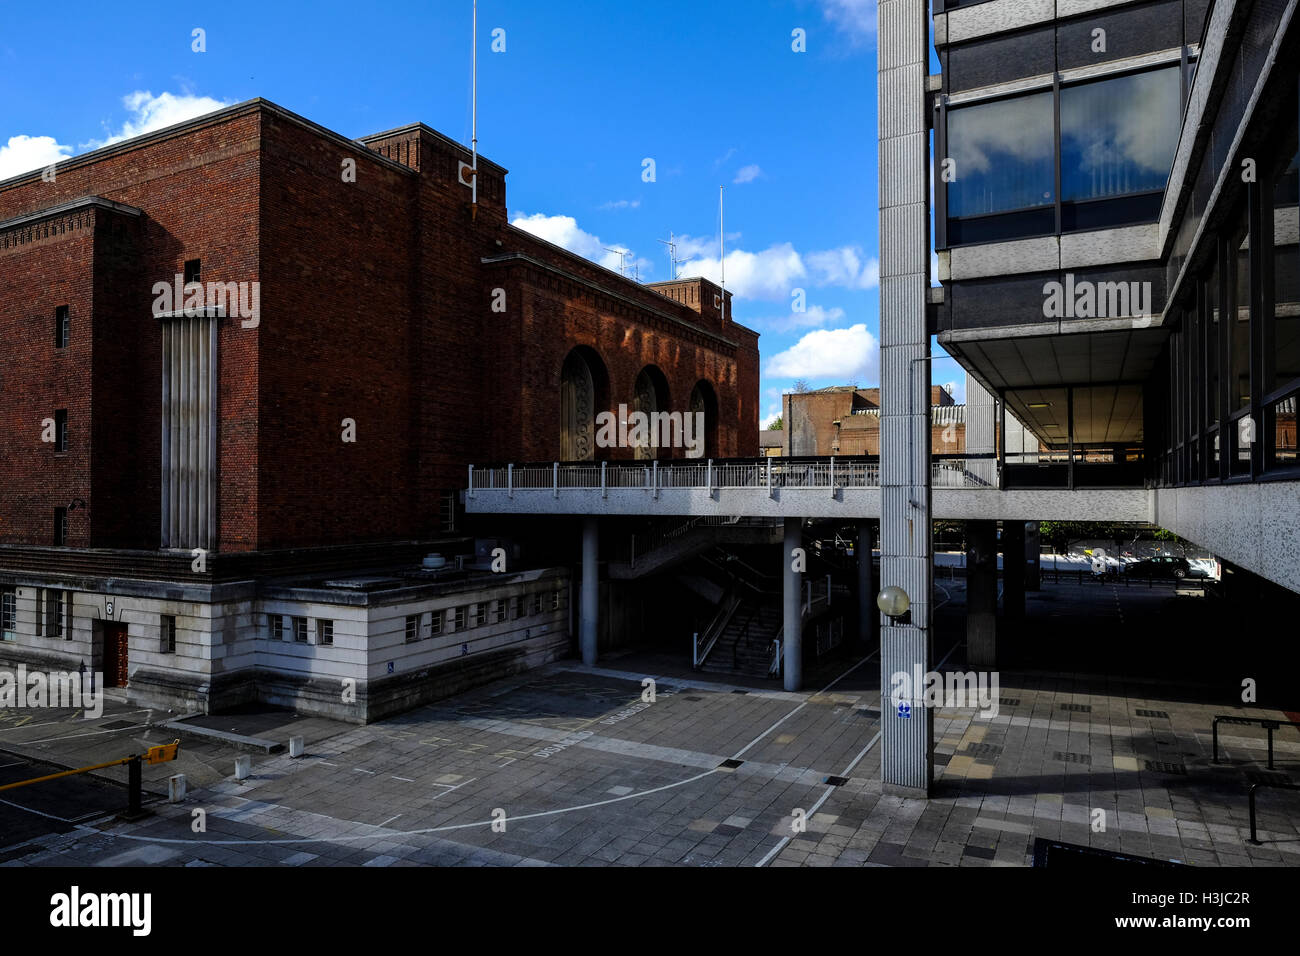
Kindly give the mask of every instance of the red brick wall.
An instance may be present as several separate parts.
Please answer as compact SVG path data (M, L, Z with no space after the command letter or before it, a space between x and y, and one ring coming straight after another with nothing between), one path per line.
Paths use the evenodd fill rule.
M436 531L440 494L463 487L469 462L556 459L560 444L559 378L564 357L577 344L596 349L609 370L609 404L631 403L637 375L645 365L658 365L668 382L671 410L686 411L696 381L711 382L719 399L719 456L757 455L758 336L610 273L507 225L504 168L481 159L478 210L472 218L469 189L457 181L458 162L469 152L420 126L360 145L346 143L255 101L177 132L156 135L60 169L53 185L31 176L0 190L0 221L91 195L138 207L144 216L96 212L91 226L0 249L0 333L11 356L0 373L0 543L50 544L54 508L80 496L91 506L71 514L72 545L154 548L159 540L161 338L152 310L152 283L172 280L189 258L202 260L202 282L261 282L260 326L251 328L235 315L219 323L219 550L235 551L428 536ZM72 448L60 459L40 443L40 420L59 408L69 409ZM523 252L582 279L576 282L523 263L484 265L482 259ZM71 306L72 347L53 355L54 308ZM356 420L356 444L340 440L345 417ZM506 289L506 312L491 312L492 292ZM357 159L356 182L343 182L344 158Z
M48 544L52 539L52 508L66 497L86 497L90 512L72 512L70 538L76 545L158 547L159 529L161 332L151 310L153 282L170 281L188 259L201 258L204 281L258 281L259 107L252 105L180 135L145 137L105 156L61 165L52 184L34 174L0 190L0 221L94 195L145 210L133 248L100 234L100 249L80 248L80 233L45 239L39 249L0 250L0 284L21 300L0 309L18 309L19 342L30 346L3 376L7 381L47 379L51 361L70 364L71 357L53 358L53 312L73 287L85 290L72 305L74 354L80 369L22 399L22 411L3 411L5 440L15 441L9 417L26 418L34 408L57 399L83 403L69 410L71 440L80 451L57 463L38 456L5 457L16 492L0 496L0 534L6 542ZM227 319L220 328L220 547L226 551L256 547L257 483L256 339ZM102 397L105 412L94 417L96 451L104 460L91 460L91 409ZM94 314L94 403L92 397L90 323ZM104 502L91 496L92 466L96 488L110 497Z

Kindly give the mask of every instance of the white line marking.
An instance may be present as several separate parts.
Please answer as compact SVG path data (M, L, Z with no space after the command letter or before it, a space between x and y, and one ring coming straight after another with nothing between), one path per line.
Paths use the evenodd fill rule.
M415 782L413 779L392 775L392 779L394 779L405 782Z
M376 825L377 827L381 828L392 822L392 821L397 819L403 815L399 813L381 823Z
M75 715L62 719L49 721L38 724L26 724L10 727L0 727L0 732L22 729L28 729L69 723L75 721L105 719L111 718L116 719L132 714L143 713L149 709L143 709L104 715L100 718L83 718L79 720Z
M274 839L268 840L198 840L183 838L170 838L111 832L79 824L78 829L130 841L175 845L202 846L285 845L337 843L374 839L372 834L354 836ZM687 778L647 790L575 806L531 813L504 818L504 822L518 822L592 809L633 800L689 785L720 772L717 767ZM454 824L409 831L397 831L396 836L409 837L493 826L498 820L487 820L461 824ZM825 693L855 670L877 655L877 651L856 663L818 693ZM737 754L735 759L803 707L806 703L795 708ZM453 787L449 787L448 792L472 782L474 777ZM879 737L879 732L868 746L872 746Z
M843 772L839 776L847 777L854 768L881 737L881 732L877 732L870 742L864 747ZM794 837L783 837L762 859L755 864L756 869L764 866L791 842ZM807 819L813 817L837 787L828 785L826 790L807 814Z

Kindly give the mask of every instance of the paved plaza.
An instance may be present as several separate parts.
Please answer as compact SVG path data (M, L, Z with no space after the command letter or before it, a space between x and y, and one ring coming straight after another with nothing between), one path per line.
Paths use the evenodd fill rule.
M365 727L271 711L200 719L204 727L251 736L305 736L305 757L252 752L252 778L234 780L235 745L215 737L186 735L179 763L146 768L147 790L162 793L169 773L185 773L191 790L184 804L152 803L153 817L127 824L113 817L124 796L110 784L78 777L77 793L61 782L6 794L0 804L0 865L216 865L1025 866L1039 838L1194 865L1300 865L1300 807L1292 791L1260 790L1259 846L1248 844L1247 787L1255 781L1295 779L1300 767L1300 736L1289 726L1277 731L1274 772L1266 770L1266 736L1261 727L1221 726L1222 763L1212 763L1210 727L1217 714L1294 720L1281 710L1226 705L1223 686L1160 676L1161 640L1196 648L1188 619L1204 613L1195 598L1164 591L1059 584L1031 596L1029 629L1039 645L1020 656L1050 663L1050 670L1000 671L996 718L968 709L936 710L936 793L929 802L882 794L879 781L880 673L876 653L841 654L809 672L819 692L786 693L773 682L692 674L673 653L627 653L590 668L566 661ZM0 776L6 781L30 776L28 757L74 767L174 738L173 715L113 702L98 720L0 712ZM1061 653L1104 669L1115 648L1140 642L1153 674L1062 671ZM938 634L945 640L944 618L962 620L962 583L948 581ZM940 652L944 669L961 668L959 639ZM1070 647L1095 631L1099 637L1084 653ZM1178 662L1189 675L1205 666L1185 656Z
M140 823L118 823L101 797L74 820L22 790L5 794L0 836L0 865L219 865L1026 866L1037 837L1194 865L1300 865L1300 808L1288 790L1261 790L1258 847L1248 844L1247 787L1259 779L1284 779L1300 770L1300 735L1285 727L1277 732L1275 777L1264 769L1266 737L1258 727L1221 727L1222 764L1212 764L1210 729L1214 715L1246 713L1204 686L1149 678L1003 671L996 716L986 720L972 708L936 711L936 787L929 802L882 795L879 782L880 667L875 653L841 656L816 670L820 691L788 694L765 682L717 683L676 666L664 655L626 654L593 669L565 661L365 728L279 714L282 729L308 737L306 757L254 753L251 779L233 780L235 748L218 740L185 740L181 764L148 768L148 789L162 791L167 773L186 772L192 789L184 804L152 803L154 814ZM95 722L67 719L30 730L7 713L0 717L0 750L90 757L89 747L127 752L170 735L156 725L173 715L111 709ZM1110 588L1104 598L1118 611L1172 598ZM1080 594L1063 585L1043 592L1045 605ZM1251 707L1250 716L1289 719L1283 712ZM234 715L233 729L267 719Z

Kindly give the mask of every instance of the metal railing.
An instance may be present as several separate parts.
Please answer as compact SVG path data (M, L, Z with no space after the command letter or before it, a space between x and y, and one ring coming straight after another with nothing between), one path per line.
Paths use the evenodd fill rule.
M1274 758L1273 735L1275 730L1284 725L1300 728L1300 723L1294 722L1260 718L1249 718L1225 715L1214 717L1212 724L1212 762L1217 764L1219 751L1219 733L1218 728L1220 723L1225 723L1243 725L1260 726L1267 730L1267 769L1274 770Z
M643 489L655 495L666 489L720 490L725 489L823 489L833 493L842 489L879 489L881 465L878 458L773 458L734 460L560 463L493 466L469 466L468 491L470 498L485 490L512 496L516 490L551 490L557 497L561 489ZM932 482L935 488L996 488L991 468L977 456L962 455L932 458Z
M741 602L740 596L731 595L723 601L714 617L703 633L703 640L700 632L693 632L693 668L698 671L714 648Z
M1300 785L1279 781L1277 782L1262 782L1252 784L1248 792L1249 810L1250 834L1249 842L1254 845L1261 845L1257 837L1256 804L1256 790L1260 787L1293 790L1300 790Z

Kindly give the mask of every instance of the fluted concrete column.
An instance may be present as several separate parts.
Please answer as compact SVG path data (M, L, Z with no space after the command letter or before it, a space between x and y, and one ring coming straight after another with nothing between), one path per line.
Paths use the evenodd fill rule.
M923 705L920 687L908 700L893 700L894 676L928 672L931 658L932 587L930 349L925 307L929 276L929 139L926 109L926 84L928 72L928 4L921 0L879 0L877 11L881 392L881 586L900 586L911 598L911 619L882 626L880 651L882 699L881 746L882 791L910 796L928 797L933 778L933 713Z
M597 663L598 605L598 520L594 517L585 517L583 521L582 538L582 567L580 631L580 647L583 663L589 667Z
M997 560L996 521L968 521L966 534L967 540L967 662L970 667L991 669L996 666L997 626Z
M1027 591L1039 591L1041 586L1041 547L1039 523L1034 521L1025 523L1025 587Z
M1004 521L1002 529L1002 551L1003 585L1002 605L1004 617L1009 621L1020 621L1025 615L1026 586L1026 571L1025 560L1026 546L1024 521Z
M783 644L784 689L788 691L802 690L802 574L794 569L794 552L802 547L802 518L785 518L784 522L783 571L783 607L784 615Z
M868 522L860 522L858 526L857 546L859 618L859 642L864 645L873 644L878 634L879 612L876 606L873 559L874 537L872 525Z

